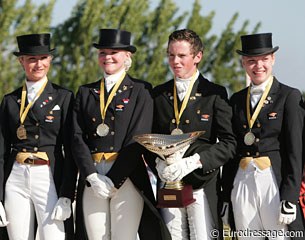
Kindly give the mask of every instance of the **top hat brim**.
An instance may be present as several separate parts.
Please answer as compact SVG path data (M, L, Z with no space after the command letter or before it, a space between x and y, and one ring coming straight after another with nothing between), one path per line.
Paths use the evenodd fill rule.
M264 55L271 54L277 51L279 48L277 45L276 47L269 49L271 48L265 49L253 49L248 51L236 50L237 53L243 56L260 56Z
M34 51L30 52L32 51L26 52L13 52L14 55L18 57L23 55L27 55L34 56L48 54L53 54L55 52L55 48L50 50L44 51Z
M97 43L93 43L93 46L98 49L116 49L130 51L131 53L135 53L137 50L138 49L134 46L130 45L117 45L107 46L101 45Z

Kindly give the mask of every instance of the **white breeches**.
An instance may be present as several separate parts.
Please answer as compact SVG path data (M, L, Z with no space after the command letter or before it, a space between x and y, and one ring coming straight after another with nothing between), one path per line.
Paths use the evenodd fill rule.
M207 199L204 190L205 189L193 190L193 196L196 201L184 208L165 208L161 209L161 213L170 232L173 240L205 240L210 239L210 233L213 228L213 222L212 217Z
M9 177L6 183L5 192L5 209L7 214L7 218L9 222L7 228L10 240L34 240L35 235L34 228L34 220L36 215L39 231L39 238L42 240L64 240L65 236L64 229L64 225L62 221L57 221L51 220L51 214L58 199L51 171L48 165L36 165L20 164L15 162Z
M85 187L83 197L83 209L85 225L88 237L91 240L137 240L137 234L144 205L144 201L129 178L127 178L125 182L111 199L102 199L95 196L91 188L92 187ZM95 166L100 174L106 174L113 164L103 161Z
M261 171L255 164L254 162L250 162L245 171L239 168L234 180L233 191L232 189L231 198L235 222L237 230L245 231L250 230L284 231L288 229L285 225L278 224L280 201L279 191L273 171L271 167ZM240 240L252 238L250 236L239 236ZM288 239L278 235L277 240ZM263 237L256 237L257 240L266 239Z

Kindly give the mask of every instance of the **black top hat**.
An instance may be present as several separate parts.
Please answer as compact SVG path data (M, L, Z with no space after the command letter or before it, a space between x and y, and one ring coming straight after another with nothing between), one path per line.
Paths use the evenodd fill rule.
M273 53L279 49L279 47L277 46L273 48L272 43L272 34L270 33L263 33L259 34L245 35L241 36L242 48L242 50L236 50L237 53L244 56L257 56L269 54Z
M55 49L50 49L50 35L49 33L46 33L42 34L32 34L17 36L17 41L19 49L19 52L14 52L12 53L16 56L27 55L36 55L49 54L53 53Z
M93 47L100 49L121 49L129 51L133 53L137 50L135 46L130 45L131 34L130 32L117 29L100 29L99 36L99 42L97 43L93 43Z

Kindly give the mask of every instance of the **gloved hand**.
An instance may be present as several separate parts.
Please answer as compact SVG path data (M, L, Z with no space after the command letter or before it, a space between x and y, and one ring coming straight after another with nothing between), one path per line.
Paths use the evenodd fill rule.
M222 208L220 215L223 223L225 225L229 225L227 226L231 225L229 223L229 204L228 202L224 202Z
M175 152L174 154L167 156L165 160L167 165L170 165L183 158L184 155L187 150L190 146L190 144L187 145L181 149Z
M95 195L100 198L104 199L111 198L115 192L116 190L113 183L110 178L107 177L107 176L96 173L93 173L86 177L87 180L90 184L92 188Z
M159 178L160 176L161 181L165 182L168 181L164 178L162 176L163 171L166 166L167 168L167 163L166 165L165 160L160 159L162 158L157 157L155 160L156 164L156 169L158 173Z
M195 154L189 157L183 158L179 160L176 160L175 162L168 166L164 168L163 172L161 173L162 177L168 181L178 181L182 179L185 176L196 169L202 167L199 154L195 153Z
M8 222L9 223L6 218L6 215L2 202L0 202L0 227L4 227L7 226Z
M289 224L293 222L296 218L296 205L288 201L284 200L282 200L280 204L280 208L279 221L280 224Z
M51 215L51 219L54 220L64 221L70 217L71 215L71 200L68 198L64 197L60 197L57 202Z

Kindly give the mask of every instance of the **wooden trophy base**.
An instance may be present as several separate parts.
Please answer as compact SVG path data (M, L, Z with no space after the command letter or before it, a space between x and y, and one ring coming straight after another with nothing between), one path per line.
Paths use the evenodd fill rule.
M158 190L158 203L157 207L160 208L183 208L189 205L194 202L196 201L193 197L193 190L191 185L184 185L182 189L181 190L171 189L167 189L163 188Z

